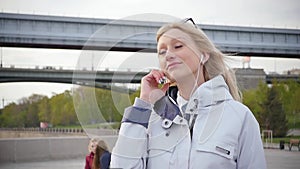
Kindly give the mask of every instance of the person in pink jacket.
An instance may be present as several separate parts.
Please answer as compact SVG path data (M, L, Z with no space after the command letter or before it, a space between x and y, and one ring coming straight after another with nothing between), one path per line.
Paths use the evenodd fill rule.
M87 156L86 154L85 161L85 168L83 169L92 169L93 161L97 145L97 140L93 138L94 139L90 139L88 147L89 154Z

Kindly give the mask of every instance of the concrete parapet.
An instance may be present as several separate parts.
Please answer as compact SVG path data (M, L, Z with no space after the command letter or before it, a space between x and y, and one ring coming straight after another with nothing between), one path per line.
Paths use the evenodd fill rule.
M86 154L88 153L88 147L89 137L83 136L85 137L56 137L34 138L24 138L4 139L0 139L0 162L10 162L31 161L48 160L65 159L76 158L80 157L84 159ZM105 140L108 144L111 150L115 143L116 142L117 136L102 136L101 139Z

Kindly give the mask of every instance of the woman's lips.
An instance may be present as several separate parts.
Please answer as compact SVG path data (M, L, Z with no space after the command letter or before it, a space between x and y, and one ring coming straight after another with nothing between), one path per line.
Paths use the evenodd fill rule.
M179 64L181 63L178 62L175 62L167 64L167 70L172 68L178 65Z

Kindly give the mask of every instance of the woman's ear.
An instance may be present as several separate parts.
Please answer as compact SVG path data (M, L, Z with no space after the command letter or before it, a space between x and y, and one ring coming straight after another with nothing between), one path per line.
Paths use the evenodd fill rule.
M203 52L202 54L201 52L200 58L200 62L201 64L205 64L206 63L210 56L208 53Z

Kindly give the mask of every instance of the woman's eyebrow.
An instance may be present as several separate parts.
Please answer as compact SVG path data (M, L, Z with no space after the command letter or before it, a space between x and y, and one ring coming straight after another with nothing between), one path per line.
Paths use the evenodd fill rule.
M177 37L173 39L181 40L180 39L186 40L186 37Z
M170 41L173 43L178 41L183 43L187 41L187 38L185 37L180 37L182 36L178 37L169 37L172 39ZM161 43L160 44L159 43L157 47L158 47L159 50L163 45L164 47L165 43Z
M171 40L172 42L176 41L185 42L188 40L186 37L178 37L174 38Z

